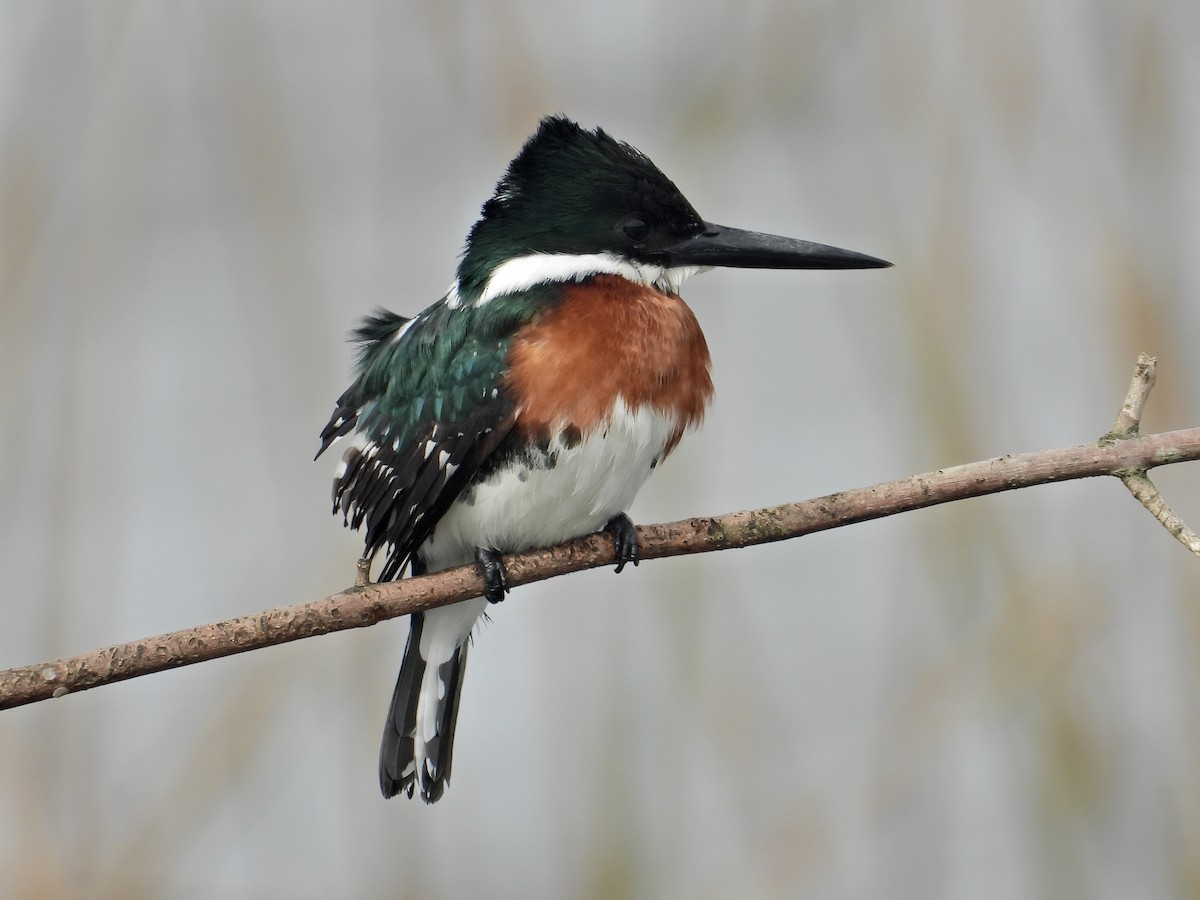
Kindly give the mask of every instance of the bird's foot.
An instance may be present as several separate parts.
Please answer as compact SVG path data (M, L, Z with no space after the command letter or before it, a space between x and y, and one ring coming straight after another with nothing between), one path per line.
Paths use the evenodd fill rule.
M620 513L609 520L604 529L612 536L614 542L615 560L617 564L616 571L619 575L627 563L631 563L636 567L640 561L636 527L628 516L624 513Z
M498 603L504 600L505 596L510 591L507 573L503 564L502 555L497 551L488 548L478 547L475 552L476 561L484 580L485 585L484 596L491 603Z

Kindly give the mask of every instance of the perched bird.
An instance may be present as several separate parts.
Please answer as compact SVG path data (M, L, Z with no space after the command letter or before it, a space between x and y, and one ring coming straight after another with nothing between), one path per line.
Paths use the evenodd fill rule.
M671 181L642 153L599 129L588 130L563 117L546 117L510 164L470 232L454 280L445 296L410 319L379 309L352 334L359 345L356 375L321 434L320 456L337 438L352 436L333 477L333 506L351 529L365 528L365 560L385 549L380 582L476 562L485 578L486 596L414 615L384 731L378 771L384 797L417 791L429 804L440 798L451 775L452 745L472 627L489 603L502 600L509 587L500 554L538 548L602 529L613 535L617 570L638 561L637 533L625 512L651 471L674 449L686 429L698 424L712 393L709 351L695 315L677 293L686 277L713 266L786 269L850 269L888 266L880 259L819 244L714 225L704 220Z

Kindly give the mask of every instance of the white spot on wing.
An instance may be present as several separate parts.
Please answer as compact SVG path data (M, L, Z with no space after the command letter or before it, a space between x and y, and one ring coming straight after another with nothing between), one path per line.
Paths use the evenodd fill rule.
M346 423L347 417L340 414L336 421L331 424L330 428L337 429ZM341 434L332 440L329 445L331 447L337 444L345 438L347 434ZM353 418L356 419L361 415L362 409L360 406L353 414Z
M399 342L404 336L417 322L419 318L419 315L413 317L403 324L396 332L391 339L391 343L395 344Z

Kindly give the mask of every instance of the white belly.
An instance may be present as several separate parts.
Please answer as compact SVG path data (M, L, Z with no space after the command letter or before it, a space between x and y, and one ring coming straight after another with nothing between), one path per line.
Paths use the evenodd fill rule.
M570 448L553 437L545 463L553 459L553 466L539 465L538 459L519 460L468 490L445 514L419 552L431 572L472 561L476 546L512 553L552 544L601 529L612 517L627 510L663 452L676 427L676 419L643 406L631 413L619 399L607 427L595 431Z

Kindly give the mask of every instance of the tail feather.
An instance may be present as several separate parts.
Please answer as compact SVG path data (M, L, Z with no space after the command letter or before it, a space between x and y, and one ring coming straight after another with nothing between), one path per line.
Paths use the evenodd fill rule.
M427 665L419 650L424 621L424 613L413 613L410 618L410 629L408 642L390 704L382 740L379 763L380 786L385 799L405 791L411 799L416 779L415 752L416 721L421 685Z
M482 610L469 601L446 608L412 615L408 641L389 709L382 740L379 765L380 786L385 799L404 793L411 798L416 790L425 802L432 803L440 798L450 778L454 737L472 624Z
M439 678L445 686L445 694L437 699L435 718L435 730L425 743L424 761L421 773L421 797L429 804L440 798L451 777L454 735L461 693L462 678L465 674L468 644L463 644L457 650L451 660L439 667Z

